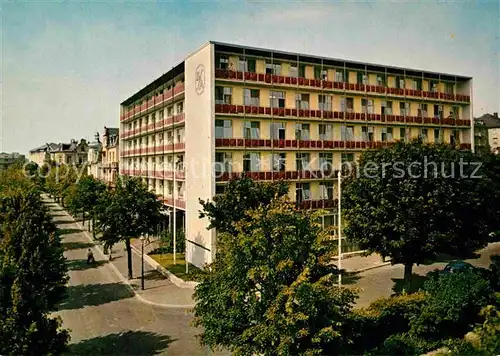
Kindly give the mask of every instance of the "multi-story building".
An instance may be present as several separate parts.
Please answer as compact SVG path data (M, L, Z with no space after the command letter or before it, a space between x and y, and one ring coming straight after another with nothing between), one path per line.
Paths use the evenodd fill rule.
M497 112L491 114L485 114L478 118L475 118L474 140L476 151L488 152L492 152L498 154L500 151L500 119Z
M72 139L70 143L48 143L29 151L29 160L36 163L40 166L44 165L46 163L53 162L56 164L81 165L87 162L88 143L85 139L81 139L79 143L77 140Z
M118 173L119 167L119 128L110 128L104 127L104 132L102 136L102 152L101 156L102 160L102 164L101 179L109 185L113 185L116 179Z
M21 154L15 152L13 153L6 153L2 152L1 154L0 152L0 171L5 170L11 165L17 162L22 163L24 163L26 160L25 156Z
M188 261L198 266L211 261L215 253L216 232L207 228L207 220L199 218L199 199L209 199L223 190L226 181L245 173L258 180L267 181L286 179L289 183L289 198L305 209L331 209L323 218L324 225L336 225L336 185L334 177L342 162L355 161L363 149L383 147L394 141L419 137L428 142L446 142L465 148L471 148L473 133L471 92L473 78L461 76L358 62L213 42L209 42L172 69L121 103L121 174L142 176L179 218L186 229L186 249Z

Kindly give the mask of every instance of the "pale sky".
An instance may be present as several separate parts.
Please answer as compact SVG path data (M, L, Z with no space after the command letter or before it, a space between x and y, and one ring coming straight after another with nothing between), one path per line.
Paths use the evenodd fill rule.
M25 2L4 0L2 4L2 97L0 135L0 151L15 151L24 153L47 142L69 142L71 138L92 139L96 131L102 132L104 126L119 127L119 103L165 72L203 44L210 40L353 60L465 75L474 77L474 115L500 111L500 9L498 1L453 2L354 2L314 1L290 2L185 1Z

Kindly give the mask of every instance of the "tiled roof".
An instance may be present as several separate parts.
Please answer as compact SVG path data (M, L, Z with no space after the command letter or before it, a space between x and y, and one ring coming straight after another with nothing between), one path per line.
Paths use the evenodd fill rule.
M500 119L497 114L496 116L493 115L488 113L483 115L478 118L474 119L477 121L484 123L484 125L488 128L500 128Z

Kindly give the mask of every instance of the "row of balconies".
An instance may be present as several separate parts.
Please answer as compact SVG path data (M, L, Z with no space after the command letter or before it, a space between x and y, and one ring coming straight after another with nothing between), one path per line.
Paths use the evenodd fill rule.
M268 139L244 139L224 138L222 139L216 139L215 143L216 147L227 147L250 148L289 148L293 149L302 148L310 148L321 149L328 148L332 149L336 148L343 149L358 149L381 148L389 146L395 143L394 141L390 142L384 141L337 141L329 140L280 140L276 139L272 140ZM460 148L467 149L471 148L470 144L465 143L460 145Z
M140 113L156 106L162 105L165 102L169 100L173 97L183 92L184 92L184 83L180 83L173 88L173 90L168 91L164 91L162 95L157 96L153 96L150 100L144 102L143 104L136 106L132 109L126 112L120 117L120 121L126 120Z
M125 175L142 176L150 178L161 179L173 179L175 174L175 179L184 180L185 178L185 171L169 171L149 170L125 169L121 171L121 174Z
M325 89L331 89L383 94L415 97L453 101L470 102L470 95L450 94L440 92L398 88L390 88L385 86L358 84L354 84L343 82L335 82L318 79L309 79L298 77L292 77L246 72L241 72L222 69L215 69L215 77L221 79L242 80L259 82L276 85L295 85Z
M330 169L326 169L322 170L280 171L247 172L225 172L216 174L216 182L223 182L240 177L244 174L253 179L258 180L292 180L305 179L309 180L320 179L336 179L338 171Z
M356 121L372 121L389 122L412 123L461 126L470 126L470 120L457 119L414 116L375 114L334 111L328 111L304 109L273 108L267 107L247 106L227 104L215 104L215 113L224 114L238 114L261 115L269 115L283 117L297 117L306 118L329 119L334 119Z
M126 150L121 151L121 157L132 155L143 155L150 154L161 153L169 151L184 151L185 147L185 142L178 142L180 143L170 144L160 145L152 147L137 148Z
M185 118L184 112L179 114L175 115L155 123L152 123L148 125L144 125L138 128L132 129L133 130L124 131L120 134L120 138L123 139L129 138L143 133L154 132L166 128L171 125L184 122Z

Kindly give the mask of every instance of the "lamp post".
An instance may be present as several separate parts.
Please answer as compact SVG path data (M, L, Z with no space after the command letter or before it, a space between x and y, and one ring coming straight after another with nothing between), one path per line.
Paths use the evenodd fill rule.
M145 238L142 234L140 238L141 242L141 290L144 290L144 242Z
M339 288L340 288L342 284L341 263L342 246L341 237L341 170L339 170L337 175L338 193L338 267L339 271L338 276L338 284Z

